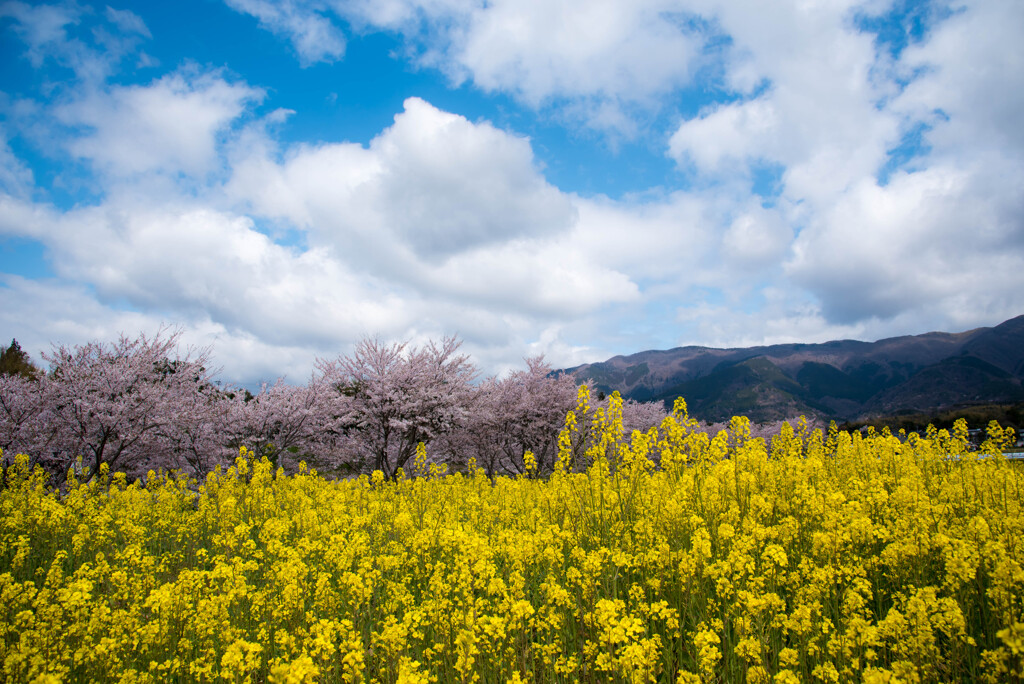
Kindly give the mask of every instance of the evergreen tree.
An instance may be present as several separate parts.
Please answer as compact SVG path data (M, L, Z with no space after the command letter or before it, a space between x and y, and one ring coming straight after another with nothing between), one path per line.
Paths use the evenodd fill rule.
M39 369L33 364L28 354L22 350L16 339L12 339L11 345L6 349L0 350L0 375L20 376L29 379L36 379L40 373Z

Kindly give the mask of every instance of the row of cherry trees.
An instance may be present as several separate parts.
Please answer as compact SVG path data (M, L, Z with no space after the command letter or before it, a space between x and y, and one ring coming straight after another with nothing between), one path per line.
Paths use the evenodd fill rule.
M557 456L558 433L578 396L573 377L554 373L542 357L527 359L527 369L476 382L478 372L453 336L418 347L365 338L348 355L318 360L307 384L295 385L279 380L253 394L241 388L220 387L209 370L210 350L178 351L179 334L162 332L153 337L121 338L114 343L56 347L43 357L50 367L45 373L0 374L0 443L6 463L22 452L60 479L73 467L94 475L103 466L136 477L156 469L180 469L199 476L231 461L243 445L291 470L303 459L323 472L344 475L381 471L389 478L410 466L419 442L427 443L430 458L460 470L472 459L490 475L525 473L524 452L533 452L540 474L552 470ZM625 403L625 429L648 429L666 417L661 405Z

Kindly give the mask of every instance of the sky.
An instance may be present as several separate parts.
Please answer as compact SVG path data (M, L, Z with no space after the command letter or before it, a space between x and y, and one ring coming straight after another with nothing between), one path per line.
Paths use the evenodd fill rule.
M366 336L418 344L456 334L485 376L525 366L522 359L542 353L557 368L647 350L692 345L725 347L883 337L990 326L1024 312L1024 4L1018 0L317 0L203 0L42 3L0 0L0 341L15 338L37 360L52 346L176 328L186 346L211 347L223 380L238 383L307 379L317 357L336 358Z

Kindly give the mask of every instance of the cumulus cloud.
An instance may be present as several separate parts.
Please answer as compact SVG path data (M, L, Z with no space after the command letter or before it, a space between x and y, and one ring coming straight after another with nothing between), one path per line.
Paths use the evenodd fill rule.
M1020 127L1010 123L1022 104L1020 90L1006 84L1024 82L1023 62L999 40L1024 26L1024 13L1016 3L965 3L960 12L934 24L919 42L912 41L896 58L851 19L858 12L884 12L888 9L851 3L780 5L767 15L737 2L714 10L722 27L734 40L736 59L727 66L740 82L765 84L761 90L730 103L713 105L679 126L670 139L667 153L702 179L752 177L757 164L767 161L782 168L777 206L788 225L777 224L776 239L765 239L765 256L797 235L792 244L774 255L785 260L785 273L797 291L784 287L800 303L799 291L812 295L816 314L800 320L817 321L822 331L853 326L880 331L891 325L907 325L927 309L935 325L992 320L1017 314L1024 301L1012 293L1024 244L1024 205L1018 190L1022 176ZM758 244L745 218L728 224L723 241L737 254ZM922 131L922 146L911 153L912 165L893 156L910 130Z
M7 274L0 274L0 292L6 305L0 309L0 325L6 330L16 331L19 342L27 352L34 356L38 364L40 352L50 350L51 343L79 343L95 339L113 340L122 332L150 331L158 328L159 324L146 314L133 311L119 310L101 305L85 285L63 283L52 280L34 280Z
M746 268L776 263L788 253L793 236L792 230L779 213L755 204L746 211L736 216L723 235L723 260L728 261L732 260Z
M760 98L749 101L712 107L704 111L696 118L684 122L669 139L669 155L681 162L693 162L701 172L712 173L721 171L723 166L731 166L732 172L753 160L766 159L777 160L781 155L778 137L780 122L773 103L767 98Z
M876 74L877 55L872 36L859 30L849 19L854 3L781 3L770 12L759 11L745 3L727 3L712 9L723 31L731 37L735 46L725 66L739 81L764 83L762 91L729 103L710 105L693 118L682 122L669 139L668 154L682 164L693 164L699 174L748 173L752 164L763 161L783 165L786 193L805 201L827 204L859 178L874 175L887 160L887 151L899 141L901 116L876 105L889 94L891 84Z
M470 16L464 31L454 36L448 51L449 69L462 69L481 88L515 93L534 106L552 99L595 96L603 100L639 101L688 83L703 42L702 35L688 26L685 11L664 1L625 3L608 0L589 1L565 0L554 2L540 0L532 2L507 1L483 4Z
M282 162L276 162L267 145L245 146L257 152L238 160L228 191L258 215L284 221L308 230L311 242L330 246L349 269L378 274L418 291L536 315L568 314L636 296L636 285L624 274L589 258L576 244L577 208L570 197L549 184L540 172L528 140L500 130L486 122L475 123L436 108L421 99L411 98L389 127L364 146L348 142L300 147L284 154Z
M1012 1L998 0L994 2L965 2L959 12L935 26L926 40L907 48L901 59L902 70L917 74L893 103L893 107L908 117L933 124L927 138L936 148L935 153L967 155L978 149L997 150L1018 157L1024 152L1024 131L1018 122L1024 107L1024 90L1018 86L1024 79L1024 59L1019 50L1009 49L1024 26L1024 5Z
M794 277L818 295L829 320L845 321L892 317L927 311L948 319L975 321L1016 315L1021 311L1019 262L1024 255L1024 197L1019 190L1024 182L1024 139L1012 113L1023 105L1020 88L1006 86L1024 81L1024 62L1000 40L1024 26L1024 12L1017 3L969 3L957 14L937 25L925 40L904 50L902 67L918 74L891 103L891 108L908 119L926 121L925 152L913 169L895 174L884 187L865 176L831 206L822 208L797 240L789 268Z
M592 312L608 304L636 300L639 296L639 288L628 275L587 258L586 251L573 249L569 241L556 240L529 243L517 242L458 255L443 265L427 265L424 279L433 289L450 297L478 303L487 307L500 306L503 310L524 312L554 319L569 317Z
M256 0L226 0L229 6L257 17L266 28L289 39L303 60L335 59L341 55L337 25L347 23L361 32L384 30L403 36L407 53L420 67L440 69L456 84L468 81L487 92L506 92L532 107L556 106L598 128L627 132L632 130L632 109L657 110L659 98L691 82L701 63L701 54L709 38L697 17L684 3L668 0L647 0L625 3L614 0L500 0L493 2L442 0L392 0L369 2L362 0L291 0L283 5ZM304 30L306 26L316 26L318 31Z
M467 336L469 346L481 350L494 343L522 348L553 319L568 320L597 311L607 304L635 300L640 292L629 276L577 249L577 210L572 198L545 181L527 139L438 109L419 99L410 99L391 125L365 146L350 143L299 145L280 151L261 120L238 130L244 111L255 102L254 89L212 73L168 76L146 86L93 92L88 109L97 127L72 139L71 149L88 158L110 178L101 201L65 210L13 194L0 195L0 233L42 241L55 275L62 283L86 285L97 296L96 306L82 310L109 320L122 320L110 312L124 305L172 320L221 326L228 338L309 350L309 363L318 350L336 349L374 331L392 338L435 336L454 330ZM176 173L204 173L221 163L231 165L234 174L225 186L208 177L201 198L146 179ZM126 140L114 143L113 112L122 112L123 130L181 142L133 156ZM265 221L303 232L303 247L279 245L257 224ZM210 114L193 117L184 129L176 117L147 114L176 106ZM235 142L225 147L218 142L223 131L233 131ZM112 136L106 149L99 141Z
M201 314L194 317L137 311L98 301L86 285L49 280L32 280L10 275L0 275L0 292L6 304L0 312L0 328L17 331L18 342L41 365L41 352L49 351L52 344L80 344L91 341L112 341L122 333L132 336L142 333L149 335L178 326L182 331L181 348L212 348L211 368L222 369L224 380L254 388L262 381L272 382L282 375L297 383L304 382L312 370L314 350L305 344L286 344L265 340L243 329L232 329Z
M370 150L380 162L379 196L373 200L391 214L385 220L424 258L443 258L456 252L494 242L562 232L575 219L571 202L539 174L528 140L498 130L487 123L474 124L460 116L440 111L417 97L405 101L405 111L396 117L394 126L370 143Z
M675 310L675 322L682 328L678 344L726 348L745 347L774 344L823 342L838 339L878 339L886 335L880 328L870 329L862 325L837 325L825 320L815 303L786 288L769 287L762 290L763 302L754 310L744 310L731 303L723 304L704 302L687 304Z
M573 237L574 248L585 252L599 263L607 264L646 282L683 279L688 282L702 279L706 264L713 262L718 240L717 233L721 209L713 199L685 193L677 193L661 200L613 200L606 197L576 198L581 218Z
M489 244L565 231L576 218L570 200L545 181L538 169L528 140L438 109L418 98L409 98L391 126L364 147L353 142L299 147L288 154L282 165L268 158L266 146L239 160L230 189L260 213L285 218L329 237L333 233L347 240L357 234L365 241L379 241L382 230L409 247L418 258L442 260L457 252Z
M337 3L339 14L369 26L378 26L401 32L420 50L422 63L440 68L459 80L469 78L480 88L514 93L533 106L572 97L588 97L627 102L642 101L688 82L705 39L690 21L693 17L682 3L654 0L626 3L604 0L585 2L581 0L472 2L465 3L430 0L426 2Z
M70 139L69 148L73 155L88 160L102 171L119 176L158 171L167 174L183 173L201 177L215 169L219 137L243 112L248 104L262 100L264 91L241 83L230 83L217 74L187 69L164 76L148 85L118 86L90 92L56 109L57 118L66 125L82 129L83 133Z
M1022 301L1007 294L1024 282L1019 266L1024 244L1024 199L1016 189L1024 179L1021 167L996 166L961 169L941 165L913 173L899 173L885 188L866 178L804 231L794 244L794 255L788 266L792 275L820 296L826 316L840 323L874 317L887 318L939 302L991 312L1008 317L1015 314Z
M346 271L324 248L301 251L280 246L253 228L252 219L195 206L173 205L154 207L118 198L98 206L63 212L45 211L9 200L2 205L18 218L21 232L40 239L47 245L57 274L68 281L89 283L103 302L126 302L139 309L182 313L191 317L204 314L233 330L244 330L268 342L288 344L301 339L314 346L339 338L351 339L368 330L392 331L408 324L413 315L407 303Z

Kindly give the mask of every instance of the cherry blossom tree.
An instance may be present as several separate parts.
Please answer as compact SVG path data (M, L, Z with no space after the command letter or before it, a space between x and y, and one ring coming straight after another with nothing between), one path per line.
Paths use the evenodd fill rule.
M428 443L462 425L468 413L472 391L470 384L477 374L467 355L457 353L462 343L456 337L445 337L439 344L432 341L417 349L405 343L385 343L376 338L365 338L357 344L352 354L332 360L318 359L317 366L325 381L350 400L343 428L354 466L362 472L381 470L386 477L392 478L413 458L418 442Z
M524 456L527 451L532 452L536 463L536 473L550 472L557 456L558 433L564 423L567 412L576 405L576 387L574 379L569 374L556 374L542 356L525 359L528 368L512 372L503 378L490 377L480 384L475 393L471 407L471 417L462 428L447 438L447 451L464 462L471 456L492 477L501 474L518 474L526 472Z
M80 459L93 475L104 465L134 477L159 468L185 470L199 478L218 464L230 463L242 445L290 470L300 458L335 475L380 470L390 478L409 463L419 442L429 443L431 457L462 467L471 457L491 475L527 473L525 453L533 453L536 475L551 472L557 459L559 433L571 410L578 426L573 435L573 451L586 452L592 423L612 398L577 406L577 388L571 375L556 374L542 356L526 360L526 369L473 386L476 370L454 336L418 347L364 338L350 355L316 362L317 370L306 385L264 384L255 395L236 388L219 388L210 378L208 349L177 354L180 333L160 331L153 337L122 338L111 344L95 342L73 347L57 346L43 358L50 365L47 373L0 375L0 445L7 459L22 451L60 477ZM621 406L623 436L658 425L666 415L663 406L626 401Z
M3 453L3 465L12 463L15 455L21 453L29 455L31 464L39 463L46 455L51 431L47 431L46 416L46 402L42 386L38 379L31 379L19 374L1 374L0 379L0 449Z
M264 383L257 394L232 400L227 429L230 439L229 444L235 452L243 445L251 449L259 456L267 456L271 462L282 467L291 466L299 460L306 460L317 466L331 466L350 414L352 399L339 392L321 376L314 375L306 386L290 385L280 378L272 387Z
M631 435L633 431L645 432L660 425L669 414L663 402L638 402L631 399L623 400L622 410L623 426L626 435Z
M233 392L210 386L204 386L178 395L172 407L173 415L161 421L155 430L147 463L140 464L139 470L148 470L156 466L182 470L197 478L202 478L216 467L229 465L238 452L237 447L231 444L229 430L234 416L237 401Z
M53 431L48 451L59 467L66 470L80 456L94 475L104 463L112 470L124 470L130 475L138 475L151 468L180 466L170 435L179 433L166 428L179 418L179 409L192 400L195 407L208 406L210 402L199 402L196 395L211 388L208 350L190 350L180 358L176 351L180 331L167 334L162 330L152 337L141 335L133 340L123 335L110 345L97 342L71 347L57 346L42 358L49 363L49 371L41 381L47 420Z

